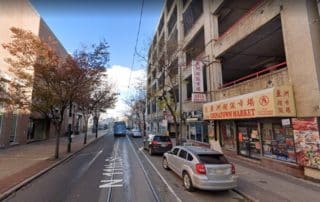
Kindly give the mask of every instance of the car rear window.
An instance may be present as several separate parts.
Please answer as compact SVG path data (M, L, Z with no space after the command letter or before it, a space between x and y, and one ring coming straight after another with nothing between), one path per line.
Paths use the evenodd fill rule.
M228 161L223 155L219 154L198 154L200 161L205 164L228 164Z
M171 140L170 139L168 136L155 136L154 139L154 141L166 142Z

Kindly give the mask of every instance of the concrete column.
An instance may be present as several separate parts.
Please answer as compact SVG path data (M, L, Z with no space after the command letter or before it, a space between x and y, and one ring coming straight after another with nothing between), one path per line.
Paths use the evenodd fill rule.
M316 0L302 0L296 1L284 0L282 6L281 17L285 48L289 74L293 85L295 97L297 113L297 117L306 117L319 116L320 112L319 108L320 102L320 90L319 85L320 69L320 44L319 35L320 31L319 20L319 15L317 9Z

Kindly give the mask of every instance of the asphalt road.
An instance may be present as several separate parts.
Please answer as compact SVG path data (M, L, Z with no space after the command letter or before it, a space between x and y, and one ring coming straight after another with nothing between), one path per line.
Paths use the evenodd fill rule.
M120 201L154 202L161 201L244 201L243 197L232 191L214 192L202 191L198 191L191 193L185 191L182 185L182 180L172 172L162 169L161 164L161 156L154 156L150 157L141 147L141 139L133 139L126 137L115 138L109 134L87 147L74 157L51 170L7 198L6 201L29 202L42 202L87 201L93 202Z

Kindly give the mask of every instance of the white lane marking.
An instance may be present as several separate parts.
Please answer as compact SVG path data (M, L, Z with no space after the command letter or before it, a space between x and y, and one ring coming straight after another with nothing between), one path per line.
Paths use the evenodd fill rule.
M101 149L95 156L88 164L88 169L91 165L98 157L103 151L103 149Z
M114 175L123 175L123 172L117 172L115 173L103 173L103 175L110 177Z
M178 202L182 202L182 201L177 195L174 191L173 189L165 179L154 165L150 160L145 154L145 153L140 150L140 151L144 156L152 167L154 169L161 179L165 184L168 188L171 193L175 196ZM132 142L130 139L131 138L128 138L131 146L133 147Z
M124 169L118 169L112 168L114 169L103 169L103 171L108 172L121 171Z
M101 185L100 184L99 188L105 188L122 187L123 185L124 184L120 184L118 183L122 183L123 180L121 179L115 179L111 180L101 180L101 183L106 183Z
M138 155L134 148L130 139L126 136L127 139L129 139L129 143L131 147L134 152L135 155L138 160L138 162L140 166L141 167L144 174L146 178L147 182L148 183L150 187L152 192L153 192L154 196L156 199L156 201L160 201L157 194L156 193L149 177L148 176L148 175L141 161L141 160Z
M119 142L116 142L116 144L114 147L113 152L111 157L109 157L106 159L105 160L107 163L104 167L102 175L108 177L110 177L110 179L107 179L101 180L102 185L99 185L99 188L109 188L108 194L108 198L110 198L111 190L111 188L118 187L122 187L123 185L123 179L114 179L114 176L117 175L123 175L123 162L122 158L117 157Z

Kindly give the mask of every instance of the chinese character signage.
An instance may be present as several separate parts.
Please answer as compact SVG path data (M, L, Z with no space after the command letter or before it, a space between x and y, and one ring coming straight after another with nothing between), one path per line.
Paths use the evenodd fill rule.
M270 88L252 93L247 94L230 98L223 100L205 104L203 105L204 119L207 120L236 119L246 118L267 117L286 117L295 116L296 112L294 103L292 87L290 86L282 86L278 87Z
M203 63L200 61L192 61L192 78L193 92L198 92L196 93L202 92L204 91L203 78Z
M318 123L316 118L293 118L292 121L294 132L294 139L297 156L297 161L300 165L308 167L320 169L320 140L318 128Z
M202 93L192 93L192 102L206 102L206 94Z

